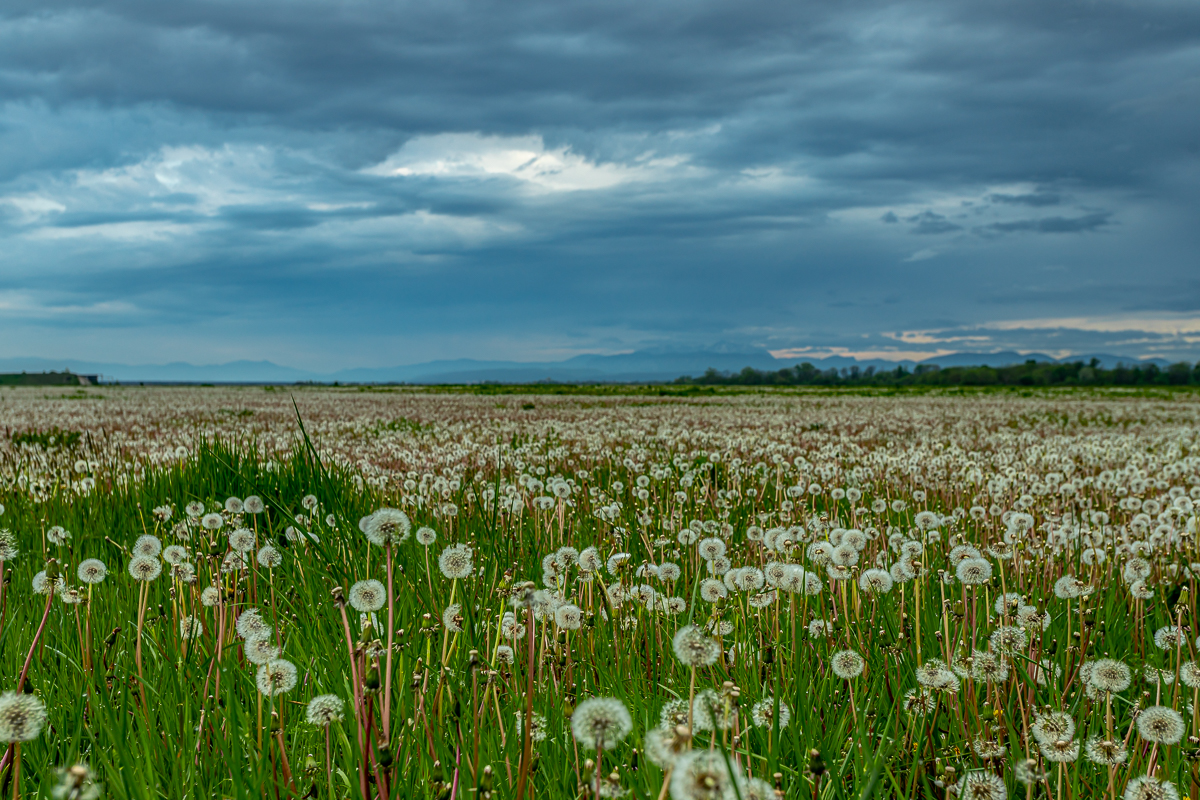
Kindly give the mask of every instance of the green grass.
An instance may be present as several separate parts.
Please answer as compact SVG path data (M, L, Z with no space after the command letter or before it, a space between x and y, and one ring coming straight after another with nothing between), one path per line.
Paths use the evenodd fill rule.
M737 737L698 732L695 745L723 749L792 798L943 797L944 770L992 769L1017 793L1010 765L1025 753L1030 706L1068 709L1077 721L1081 741L1105 727L1076 673L1081 660L1103 656L1175 669L1175 656L1155 649L1149 637L1177 609L1194 628L1196 582L1180 606L1171 605L1167 565L1195 556L1168 550L1153 562L1159 588L1135 631L1129 597L1118 577L1099 572L1099 591L1087 600L1081 639L1079 604L1054 598L1049 586L1060 573L1079 570L1077 550L1033 561L1023 573L1022 591L1053 620L1027 653L1012 658L1012 677L995 687L964 680L960 693L940 695L935 714L913 715L901 708L920 660L945 652L944 630L960 644L976 634L980 648L998 623L989 603L1001 588L1000 573L970 596L958 585L940 587L937 570L946 568L946 539L925 551L928 576L872 601L851 584L813 597L787 595L759 612L738 592L716 607L695 598L704 567L691 548L651 547L669 508L689 519L715 519L715 489L757 486L757 498L743 492L730 510L732 563L760 564L768 558L745 538L758 513L777 508L788 485L772 471L740 472L720 463L676 506L677 477L654 485L652 526L638 522L633 475L615 459L594 464L582 485L614 493L614 481L625 483L619 517L601 522L585 489L559 521L556 509L507 515L480 501L484 490L517 471L466 471L446 499L457 504L457 517L435 516L429 504L406 507L414 525L437 529L427 576L425 550L412 538L397 548L392 730L376 732L391 741L390 797L514 797L522 756L514 716L524 707L527 666L520 641L514 667L496 663L497 621L515 584L541 581L541 558L563 544L633 554L625 570L600 576L606 583L639 584L633 569L643 562L677 561L684 570L677 587L659 587L688 601L689 611L673 617L628 602L613 610L599 592L570 586L587 619L580 631L559 631L549 619L538 623L534 710L546 717L548 737L535 746L527 797L575 799L587 780L589 755L574 744L568 726L575 704L591 696L615 696L627 704L634 730L602 763L632 798L658 798L665 774L646 758L643 739L667 701L688 695L690 673L672 654L671 638L680 625L717 615L734 626L722 643L738 657L698 670L697 688L737 687L743 721L754 703L772 694L791 706L791 722L779 731L750 726ZM320 464L307 443L272 471L243 445L199 446L195 456L128 486L101 486L85 499L56 492L44 503L9 489L0 525L16 532L22 553L8 564L0 642L0 689L13 689L47 603L30 589L33 576L55 557L72 585L79 560L99 557L110 571L85 604L70 606L54 600L33 656L27 687L48 705L49 728L22 749L22 792L47 798L56 768L86 761L113 798L360 797L360 752L353 715L333 727L333 786L324 782L325 733L305 722L305 703L319 693L353 696L345 633L330 591L369 577L386 581L384 554L358 531L358 520L378 507L402 503L399 494L360 488L351 471ZM223 582L233 607L255 606L278 624L284 657L297 666L301 681L282 697L282 733L294 781L285 782L280 754L267 731L259 745L258 692L238 642L214 668L214 610L196 603L228 549L224 535L194 530L186 543L201 577L189 587L164 574L149 584L141 681L135 661L139 585L126 574L130 546L144 532L176 544L171 528L191 500L215 509L228 497L262 496L268 510L241 520L284 554L273 572L255 566L235 585ZM437 555L449 542L471 542L477 575L453 584L437 571ZM1081 759L1065 771L1071 798L1104 796L1108 774ZM1174 745L1158 755L1161 776L1189 787L1193 750ZM829 672L829 656L849 646L866 656L866 675L847 683ZM849 518L849 505L824 494L799 501L806 518ZM984 734L1008 746L1006 762L984 765L971 755L969 741ZM1129 729L1131 704L1149 686L1136 677L1133 689L1116 699L1118 728ZM1044 656L1065 671L1063 677L1038 686L1027 667ZM440 621L452 593L462 607L463 633L447 636ZM179 637L184 609L201 617L206 633L189 647ZM282 535L298 513L320 542L290 542ZM1131 748L1130 764L1119 769L1118 790L1147 763L1145 748ZM977 544L996 536L995 528L965 522L956 529ZM911 512L875 514L870 525L912 527ZM807 621L837 618L828 640L805 635ZM55 524L73 533L66 546L47 545L44 531ZM929 503L948 512L955 487L945 487ZM894 486L866 486L866 499L895 496ZM151 510L167 503L176 508L169 524L156 521ZM299 504L308 493L318 497L320 509L310 516ZM93 668L86 667L84 628L90 628ZM1168 686L1165 701L1190 714ZM1055 772L1034 794L1057 789ZM863 555L863 567L883 541L875 540ZM348 609L353 634L360 635L358 614ZM575 472L551 461L547 474Z

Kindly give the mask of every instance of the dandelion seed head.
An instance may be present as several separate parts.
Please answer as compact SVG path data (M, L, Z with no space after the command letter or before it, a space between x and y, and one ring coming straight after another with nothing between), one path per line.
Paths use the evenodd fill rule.
M1007 679L1009 672L1009 668L1007 663L1000 654L986 651L975 650L973 654L970 672L972 678L978 681L990 683L999 683Z
M184 616L180 618L180 638L185 641L197 638L203 634L203 626L200 620L194 616Z
M1133 779L1127 784L1123 796L1123 800L1179 800L1179 793L1175 786L1168 782L1158 780L1147 775L1144 775Z
M1077 741L1065 739L1040 742L1040 750L1045 760L1057 763L1071 763L1078 759L1080 752L1080 747Z
M672 642L673 650L678 660L684 665L692 668L709 666L714 663L720 655L721 647L711 636L701 628L694 625L685 625L676 632Z
M277 658L281 653L281 648L273 644L269 638L247 639L244 645L244 653L247 660L256 665L264 665Z
M1171 650L1186 643L1187 638L1183 630L1178 626L1173 625L1161 627L1156 631L1153 638L1156 647L1162 650Z
M723 583L717 579L707 578L701 581L699 589L699 594L701 599L708 603L715 603L728 595L728 591Z
M163 549L161 542L158 538L150 534L145 534L138 537L133 546L132 551L135 555L155 558L159 556Z
M775 700L773 696L767 696L751 707L751 719L756 727L765 728L771 728L775 727L774 716L774 706ZM778 728L781 730L787 726L790 721L791 715L790 707L781 699L779 703L779 713Z
M1060 578L1055 582L1053 591L1056 596L1061 599L1072 599L1080 597L1090 593L1093 589L1082 581L1072 575L1067 575Z
M526 632L526 627L522 622L518 621L512 611L504 613L501 619L500 632L503 637L509 639L518 639L524 637Z
M157 578L161 574L162 568L161 562L156 558L148 556L140 555L131 559L128 565L128 573L134 579L140 581L151 581Z
M293 689L297 681L297 668L289 661L281 659L276 659L260 666L256 674L256 685L261 694L269 697L283 694Z
M1122 692L1131 685L1131 671L1124 663L1111 659L1100 659L1093 663L1087 682L1103 692Z
M1014 775L1018 782L1026 786L1036 785L1045 779L1045 774L1040 765L1038 760L1034 758L1029 758L1017 761L1014 766Z
M77 577L81 583L92 585L101 583L107 575L107 567L100 559L90 558L80 562L77 568Z
M622 567L630 560L631 554L623 552L612 554L606 561L605 568L610 575L617 576Z
M232 549L240 553L246 553L253 549L256 543L256 538L254 532L245 528L240 528L230 532L228 538L229 544Z
M925 689L912 689L907 693L903 702L905 710L911 714L916 715L923 715L932 712L936 706L936 697L932 693Z
M1006 800L1007 794L1004 782L1001 778L989 772L981 771L975 771L965 774L958 783L958 800Z
M364 613L379 611L387 601L387 592L383 583L374 579L365 579L352 585L348 594L347 599L354 610Z
M583 572L590 573L598 572L604 563L596 547L589 547L581 551L579 555L578 565Z
M850 680L861 675L865 667L865 662L862 656L854 650L846 649L834 653L830 658L830 666L835 675L844 680Z
M445 548L439 557L438 563L440 570L445 577L451 579L462 579L468 577L473 572L473 551L468 545L459 543Z
M894 585L893 578L885 569L867 569L860 575L859 582L860 589L867 594L880 595L889 593Z
M453 633L458 633L462 632L462 606L458 603L447 605L442 614L442 619L443 625L448 632Z
M989 639L992 648L996 653L1009 654L1023 652L1027 645L1028 638L1024 630L1015 626L1002 626L993 631Z
M982 558L967 558L960 561L956 567L955 574L959 581L966 585L984 585L991 579L993 571L991 563Z
M665 770L672 768L681 756L691 750L691 735L681 735L680 726L686 733L686 710L684 716L684 721L670 726L664 725L648 730L644 738L644 747L647 758L656 765Z
M306 711L307 723L318 726L322 726L341 721L344 717L344 701L336 695L330 694L314 696L308 703Z
M1084 754L1090 762L1102 765L1110 766L1122 764L1127 760L1128 752L1124 744L1121 740L1104 739L1099 736L1095 736L1086 741L1084 748Z
M1136 724L1139 735L1147 741L1171 745L1178 743L1187 730L1181 715L1173 709L1165 706L1152 706L1142 711L1136 718Z
M264 545L258 552L256 557L260 566L270 569L277 567L282 563L282 555L278 549L271 545Z
M403 543L409 536L411 531L411 521L405 512L393 508L385 507L377 510L367 517L363 526L364 534L370 542L379 546L396 545Z
M1037 741L1043 744L1058 740L1071 739L1074 735L1076 729L1074 719L1066 713L1056 711L1036 716L1030 727L1030 732Z
M1182 664L1179 669L1180 681L1190 688L1200 688L1200 668L1195 661L1189 661Z
M47 717L44 703L35 695L8 691L0 695L0 742L25 742L34 740L39 736L46 721Z
M248 641L253 640L270 638L273 633L272 626L262 618L258 608L247 608L237 617L235 628L239 636Z
M592 697L581 702L576 708L571 717L571 728L574 738L587 750L612 749L632 731L632 720L624 704L616 698L604 697Z
M1017 611L1016 622L1018 626L1027 630L1044 630L1049 627L1050 619L1049 614L1041 612L1034 606L1023 606Z
M660 580L670 583L678 580L681 576L681 569L678 564L671 562L663 562L658 567L657 575Z
M566 630L577 630L582 626L583 618L583 611L577 606L573 604L563 604L556 609L555 614L555 623L557 627Z
M670 781L670 793L672 800L736 800L739 788L743 780L740 767L721 750L690 750L678 758Z

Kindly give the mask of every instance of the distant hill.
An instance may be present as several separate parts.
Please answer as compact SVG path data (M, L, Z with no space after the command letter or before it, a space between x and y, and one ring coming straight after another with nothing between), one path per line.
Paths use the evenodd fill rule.
M1057 363L1044 353L1022 354L1010 351L994 353L965 352L949 354L919 362L843 357L775 359L768 350L722 345L701 349L648 349L617 355L585 354L561 361L543 362L491 361L469 359L443 360L384 368L353 368L330 373L320 373L283 366L267 361L237 361L207 366L181 362L156 365L135 365L66 359L22 358L0 359L0 373L70 371L78 375L100 375L105 382L192 383L285 383L308 382L440 384L494 382L506 383L557 382L668 382L685 375L700 376L711 368L721 372L737 372L747 367L768 372L809 362L820 370L854 367L884 369L902 366L910 370L923 363L946 367L982 365L1000 367L1032 361ZM1103 368L1112 368L1120 364L1169 366L1165 359L1144 359L1106 354L1088 354L1061 359L1062 363L1097 359Z

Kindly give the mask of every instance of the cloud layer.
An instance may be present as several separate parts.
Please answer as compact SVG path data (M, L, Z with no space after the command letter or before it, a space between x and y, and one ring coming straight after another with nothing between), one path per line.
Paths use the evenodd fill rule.
M863 353L1007 348L1200 358L1194 319L1200 309L1195 211L1200 185L1195 132L1200 125L1200 6L1174 1L860 2L374 2L20 2L0 12L0 353L136 361L264 358L318 370L448 357L532 359L712 342Z

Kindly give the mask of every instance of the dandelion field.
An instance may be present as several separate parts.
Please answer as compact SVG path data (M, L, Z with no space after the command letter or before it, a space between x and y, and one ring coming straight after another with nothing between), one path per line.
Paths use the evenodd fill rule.
M229 798L733 798L1172 798L1200 796L1200 672L1196 620L1200 555L1200 395L1186 391L1151 396L1109 391L864 395L792 390L666 397L644 392L546 395L398 390L108 387L75 391L0 389L0 797Z

